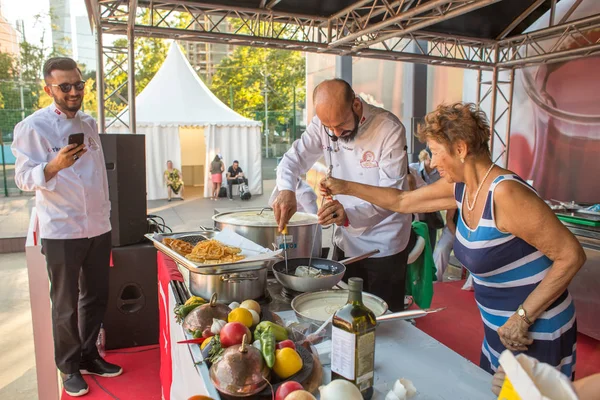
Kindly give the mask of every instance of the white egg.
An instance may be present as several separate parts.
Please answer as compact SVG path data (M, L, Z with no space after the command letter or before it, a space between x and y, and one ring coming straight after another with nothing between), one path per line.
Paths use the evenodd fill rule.
M417 391L416 387L414 385L410 380L404 378L400 378L399 381L405 388L407 392L407 398L411 398L416 395Z
M402 383L398 380L394 383L393 392L399 399L403 400L406 399L407 395L407 390Z

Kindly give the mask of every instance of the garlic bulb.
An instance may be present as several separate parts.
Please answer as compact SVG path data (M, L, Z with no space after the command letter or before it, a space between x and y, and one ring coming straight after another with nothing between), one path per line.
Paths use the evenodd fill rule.
M214 318L213 317L213 322L211 326L211 332L215 335L219 334L221 330L226 324L226 322L225 321Z
M240 307L240 303L237 302L233 302L229 304L229 308L232 310Z

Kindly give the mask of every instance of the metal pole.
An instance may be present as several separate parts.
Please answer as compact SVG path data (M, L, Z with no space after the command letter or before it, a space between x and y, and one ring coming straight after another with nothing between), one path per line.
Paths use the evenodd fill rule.
M21 116L21 120L25 120L25 112L24 93L23 89L22 72L22 68L19 68L19 82L20 94ZM21 24L21 31L23 39L23 43L24 42L26 41L25 37L24 20L20 20Z
M98 125L99 133L106 133L105 105L104 97L105 93L104 76L103 48L102 39L102 29L97 22L95 25L96 31L96 55L97 59L96 76L97 101L98 103Z
M4 148L4 144L1 130L0 132L0 145L2 162L3 178L4 189L5 197L9 196L7 184L6 167L5 163Z
M136 115L135 98L136 94L135 89L135 56L134 47L135 43L134 24L130 23L128 27L128 97L129 119L129 129L131 134L136 134ZM130 19L135 17L135 9L130 10ZM130 6L135 5L136 1L133 0Z
M265 111L265 134L266 146L265 150L267 159L269 156L269 151L268 147L269 139L268 115L268 82L267 73L265 70L264 77L264 89Z
M491 88L492 92L490 116L490 134L491 146L490 150L492 157L494 153L495 131L496 106L497 95L498 81L498 67L494 67L493 71L492 82L492 86Z
M509 103L508 104L507 127L507 133L505 143L505 153L506 161L504 167L508 169L509 152L510 138L510 134L512 114L512 109L514 89L515 70L511 69L510 75L509 92L508 99Z
M481 108L481 95L482 75L482 70L480 69L476 72L478 72L477 79L477 107L480 108Z
M297 127L296 114L296 88L297 87L293 86L293 127L292 134L291 138L294 142L296 138Z

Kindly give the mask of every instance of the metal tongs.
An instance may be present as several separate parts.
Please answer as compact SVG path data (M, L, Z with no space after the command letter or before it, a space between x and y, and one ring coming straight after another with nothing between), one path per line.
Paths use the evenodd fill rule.
M288 231L287 224L286 224L281 232L283 240L284 252L285 265L286 269L286 274L289 274L288 268L288 264L287 247L288 247L287 238Z
M315 227L315 231L313 235L313 239L311 247L311 251L310 253L308 267L312 267L312 260L315 242L317 235L318 224L316 224ZM326 179L330 178L332 175L333 166L330 164L326 175ZM321 204L319 208L322 208L325 198L326 197L322 197ZM287 273L287 269L286 267L286 271Z

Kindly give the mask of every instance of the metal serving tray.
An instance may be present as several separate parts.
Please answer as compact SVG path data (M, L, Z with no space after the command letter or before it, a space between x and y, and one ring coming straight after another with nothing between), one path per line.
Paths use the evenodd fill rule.
M146 234L145 237L152 241L156 249L170 258L177 264L194 273L209 275L233 272L239 272L255 270L267 267L281 258L275 255L271 260L247 261L242 260L237 262L204 266L194 263L164 244L163 243L164 238L181 239L194 245L200 241L213 238L219 231L205 230L200 231L173 233L162 233Z

